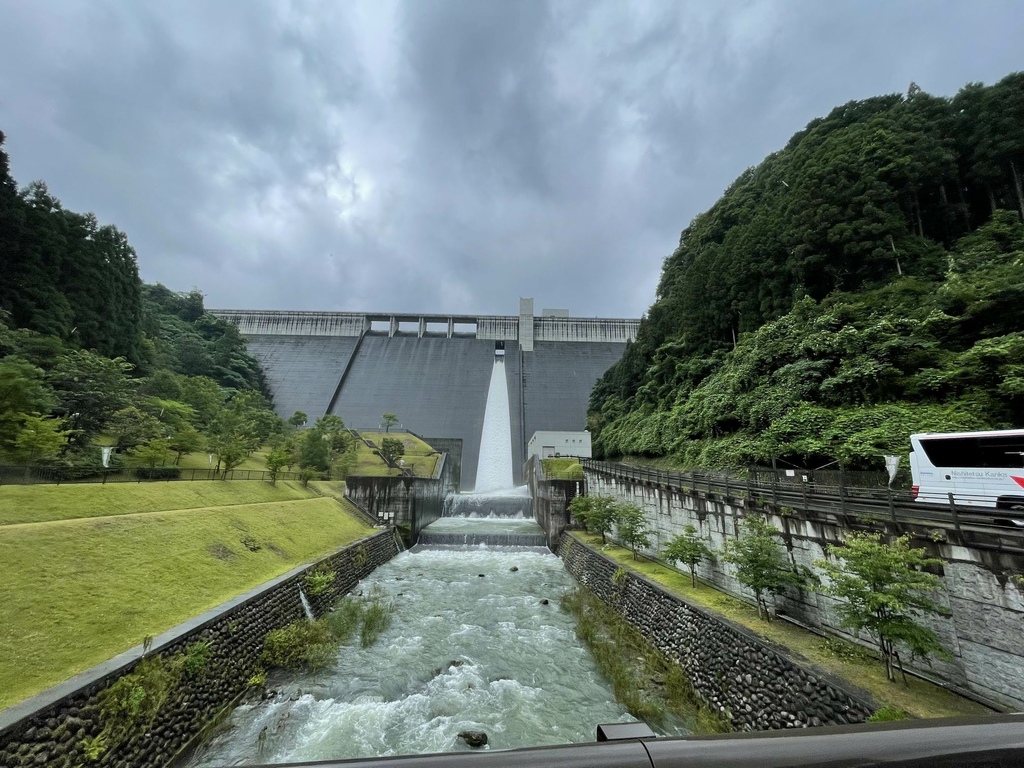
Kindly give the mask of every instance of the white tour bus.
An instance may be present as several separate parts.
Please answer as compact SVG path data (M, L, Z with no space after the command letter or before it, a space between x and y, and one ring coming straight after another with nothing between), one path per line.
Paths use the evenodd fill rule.
M997 431L913 434L910 438L912 449L910 456L914 499L922 502L947 503L951 492L957 505L961 505L1008 509L1024 509L1024 429Z

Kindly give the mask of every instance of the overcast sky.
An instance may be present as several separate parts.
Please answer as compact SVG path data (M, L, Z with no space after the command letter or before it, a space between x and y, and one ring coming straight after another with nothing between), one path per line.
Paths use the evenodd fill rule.
M708 207L738 174L778 148L811 119L846 101L905 90L912 80L931 93L951 95L969 80L990 83L1023 66L1024 3L1019 0L717 0L648 2L371 0L0 0L0 124L18 183L42 179L71 210L88 211L129 233L144 279L180 290L201 289L209 307L517 314L519 295L584 316L640 316L651 303L661 264L692 217Z

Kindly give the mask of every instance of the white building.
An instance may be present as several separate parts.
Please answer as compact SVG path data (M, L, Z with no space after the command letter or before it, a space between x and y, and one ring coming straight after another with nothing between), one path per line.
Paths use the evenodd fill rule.
M557 456L575 456L588 458L592 456L591 436L589 431L536 431L530 439L528 445L528 457L533 456L540 458L547 458Z

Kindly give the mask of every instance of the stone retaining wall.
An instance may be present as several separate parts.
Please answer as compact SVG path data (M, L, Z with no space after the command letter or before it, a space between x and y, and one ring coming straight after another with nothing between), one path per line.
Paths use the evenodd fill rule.
M715 709L728 711L733 725L740 730L765 730L863 722L875 708L867 693L852 691L827 675L804 667L745 628L697 608L629 570L615 578L618 565L568 535L562 538L560 553L567 568L577 580L623 616L655 646L682 667L697 693Z
M181 751L193 744L206 726L247 689L249 680L258 668L265 635L305 616L299 593L307 570L329 570L337 574L333 586L322 595L309 598L315 615L322 615L337 598L351 590L356 583L398 553L395 532L390 529L361 540L312 565L296 569L156 638L148 655L169 659L197 642L208 643L208 659L200 671L183 675L181 681L170 693L151 724L108 748L97 760L87 757L84 742L103 732L98 694L135 669L143 656L140 646L29 700L0 713L0 767L13 768L44 766L51 768L103 767L124 768L161 768L170 764Z

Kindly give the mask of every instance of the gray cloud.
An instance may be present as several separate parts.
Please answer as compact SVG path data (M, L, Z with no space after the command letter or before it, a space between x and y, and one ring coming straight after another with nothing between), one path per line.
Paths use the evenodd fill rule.
M328 0L187 2L51 0L45 4L0 0L0 121L15 175L23 183L42 177L69 208L89 211L129 232L144 278L184 290L198 285L211 306L514 313L517 295L535 296L539 306L565 306L582 315L640 315L650 304L662 259L672 251L681 229L747 167L757 163L813 118L847 100L906 89L911 79L933 93L950 94L969 80L995 81L1020 65L1017 38L1024 12L1015 0L978 3L863 0L740 0L728 3L657 1L642 4L481 0L335 3Z

